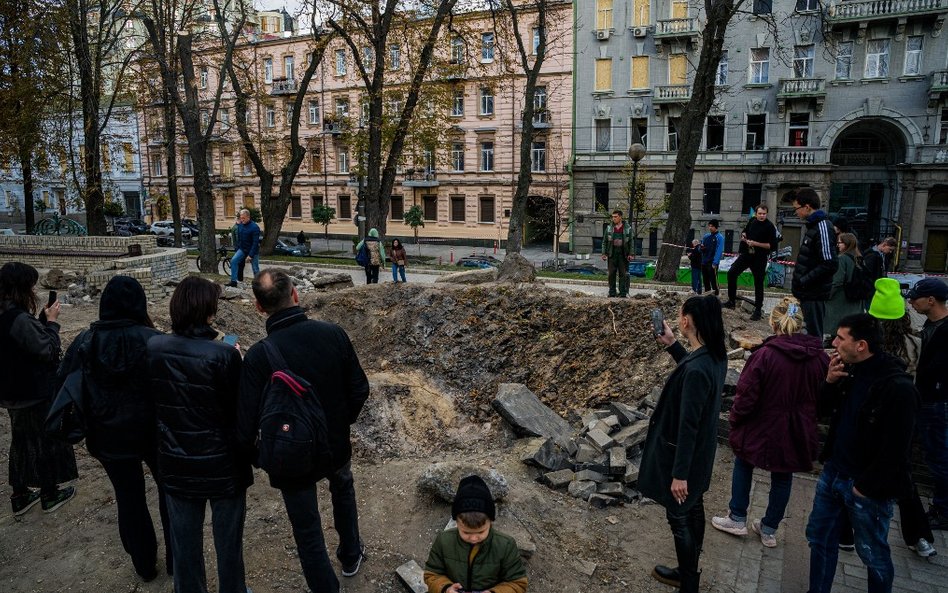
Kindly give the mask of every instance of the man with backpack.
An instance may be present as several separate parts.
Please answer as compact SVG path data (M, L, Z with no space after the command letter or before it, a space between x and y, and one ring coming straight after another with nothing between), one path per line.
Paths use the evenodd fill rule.
M242 370L238 416L238 437L245 446L256 446L257 464L267 472L272 486L281 491L293 531L305 579L312 592L337 593L339 582L330 563L321 526L315 487L321 479L328 478L332 500L334 525L341 541L335 553L345 577L352 577L359 571L366 552L360 537L351 463L350 426L355 422L369 394L369 383L348 336L342 328L329 322L310 320L298 305L299 298L289 276L281 270L267 269L257 274L252 285L257 309L268 316L266 324L267 336L248 350Z
M887 277L888 265L888 258L894 251L897 245L896 239L890 236L885 238L879 243L870 248L863 256L863 262L866 269L869 272L872 282L879 278Z

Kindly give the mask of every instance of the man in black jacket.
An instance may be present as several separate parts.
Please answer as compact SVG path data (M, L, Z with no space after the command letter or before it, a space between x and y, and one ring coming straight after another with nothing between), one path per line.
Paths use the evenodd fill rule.
M792 278L792 293L801 303L807 333L822 338L823 334L823 321L825 314L825 303L830 297L832 286L832 280L838 266L838 255L833 228L824 211L820 209L820 201L815 191L809 188L805 188L798 191L793 200L793 207L798 217L805 221L806 230L796 258L796 263Z
M737 281L740 274L749 268L753 274L755 289L755 308L750 320L761 320L764 291L764 281L769 253L777 249L777 231L775 225L767 219L768 207L764 204L760 204L756 209L754 218L749 221L741 235L738 258L733 262L727 275L728 283L728 301L722 305L728 308L735 308L736 304Z
M336 324L308 319L300 307L298 295L288 275L280 270L268 269L259 272L252 283L257 309L267 315L267 340L278 350L291 370L313 385L325 414L334 471L327 476L316 470L309 476L295 480L270 478L271 485L281 491L292 527L305 579L313 593L335 593L339 591L339 582L330 563L321 526L315 486L324 477L328 476L333 508L334 526L341 541L335 553L342 566L342 576L355 576L365 556L360 536L351 464L350 425L355 422L369 394L369 383L346 332ZM242 370L238 416L238 437L247 446L253 446L260 421L261 398L266 384L276 369L271 368L263 343L258 343L248 350Z
M888 264L888 259L895 249L897 243L895 237L887 237L878 244L872 247L863 254L863 264L865 268L869 273L872 281L887 276Z
M816 489L813 506L805 533L810 547L810 593L827 593L831 590L836 569L841 517L846 513L853 528L857 553L867 568L868 591L891 593L894 573L887 537L895 499L911 492L912 485L909 470L911 442L919 396L902 362L881 350L881 332L877 321L866 313L846 317L841 320L833 343L836 353L832 358L818 403L820 414L831 416L829 435L820 459L824 464Z

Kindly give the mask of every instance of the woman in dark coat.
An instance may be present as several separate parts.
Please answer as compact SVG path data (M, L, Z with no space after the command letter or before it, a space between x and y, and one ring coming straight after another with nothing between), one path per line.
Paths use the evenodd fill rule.
M730 411L730 443L735 455L729 513L725 516L712 518L712 527L739 537L747 534L747 514L754 467L771 472L771 485L767 509L763 518L754 520L750 527L759 535L764 546L774 548L777 544L775 534L790 498L793 472L810 471L818 453L816 405L817 396L825 378L829 360L818 337L803 334L804 319L798 300L787 296L770 313L770 323L774 333L751 355L740 376L733 405Z
M30 265L11 261L0 268L0 374L4 382L0 397L0 407L8 408L11 424L11 440L9 456L9 479L13 514L19 517L40 501L44 512L54 512L74 496L75 487L59 488L59 484L77 479L78 475L72 446L47 436L44 427L55 387L55 371L61 352L58 318L61 309L58 301L43 310L45 320L35 317L38 305L34 288L38 279L38 271ZM40 493L30 489L39 487Z
M157 455L155 402L145 378L147 371L147 341L158 334L148 314L146 295L138 281L128 276L115 276L107 284L101 295L98 320L76 338L68 350L59 371L60 383L75 369L83 368L85 389L86 448L102 464L114 489L120 537L137 573L147 582L156 578L157 544L156 532L146 500L146 484L142 464L147 465L156 482L160 516L164 533L166 570L170 574L173 568L167 515L163 491L157 473Z
M697 593L699 584L698 562L705 532L704 521L703 493L709 488L716 447L717 425L726 368L726 348L720 301L713 295L692 297L685 301L678 316L678 328L694 351L689 353L676 340L668 324L664 322L664 333L656 338L679 363L667 380L651 420L644 447L638 486L640 492L666 507L666 517L672 531L679 565L675 568L657 565L651 575L661 582L679 587L681 593Z
M217 555L218 593L246 593L242 540L246 509L246 490L253 480L249 457L236 443L236 418L241 359L238 349L221 341L222 335L210 326L217 311L221 286L193 275L184 279L177 287L169 303L173 335L160 335L150 339L147 346L149 377L155 399L158 430L158 464L167 502L174 562L174 588L177 593L203 593L207 591L203 551L203 526L207 504L211 506L214 543Z

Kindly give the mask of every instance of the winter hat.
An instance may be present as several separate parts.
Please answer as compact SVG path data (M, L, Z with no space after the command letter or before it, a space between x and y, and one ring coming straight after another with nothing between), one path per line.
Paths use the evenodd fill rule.
M489 488L482 478L476 475L471 475L461 480L452 505L452 517L456 519L459 514L465 512L481 512L487 515L491 521L495 520L496 512L492 494Z
M872 298L869 310L869 314L878 319L888 320L901 319L906 313L905 303L901 293L901 288L899 282L894 279L888 278L880 278L875 281L875 292Z
M99 317L101 321L120 320L131 320L144 325L150 325L150 320L147 313L147 299L143 288L137 280L131 277L119 275L113 277L107 284L102 293L100 300Z

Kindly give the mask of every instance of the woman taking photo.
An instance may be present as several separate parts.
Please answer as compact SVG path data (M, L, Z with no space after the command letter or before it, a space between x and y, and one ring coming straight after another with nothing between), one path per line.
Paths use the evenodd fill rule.
M72 446L45 435L44 425L54 393L56 369L61 351L58 318L61 306L58 301L43 310L45 319L37 319L38 302L34 289L39 276L35 267L19 262L9 262L0 267L0 375L5 383L0 400L0 406L8 409L11 425L11 441L9 455L9 481L11 488L11 503L14 516L22 515L39 502L46 513L55 511L75 495L75 487L59 488L59 484L76 479L78 475ZM30 488L40 488L38 493Z
M147 582L157 577L157 537L146 499L146 485L142 464L147 465L157 485L160 517L164 533L166 570L170 575L173 568L167 515L162 486L158 478L155 403L148 386L141 381L147 372L147 341L159 333L148 314L146 294L138 281L128 276L115 276L110 280L101 294L98 320L76 338L68 350L59 371L60 383L75 369L82 368L85 391L86 448L102 464L115 492L120 539L137 573Z
M642 494L663 505L674 539L679 567L656 566L651 575L659 581L679 588L681 593L697 593L700 575L698 565L705 529L703 494L709 487L716 447L717 425L726 368L726 348L720 301L716 296L690 297L682 306L678 316L678 329L693 350L689 353L676 340L667 322L663 323L664 333L656 338L679 364L666 382L651 421L644 447L638 487Z
M236 417L241 358L238 350L220 340L221 334L210 326L217 312L221 286L204 279L190 275L179 284L171 297L170 312L173 335L158 335L148 341L148 363L152 391L155 397L158 431L158 463L167 502L174 562L174 590L178 593L203 593L207 591L204 562L203 527L206 508L209 502L212 512L212 529L217 557L218 593L246 593L242 540L246 508L246 490L253 482L249 459L236 445Z
M765 547L777 546L775 534L790 499L793 473L809 471L818 453L816 400L830 361L819 338L801 333L804 327L804 319L798 300L786 296L770 313L770 323L773 333L750 357L741 373L730 415L729 441L735 456L732 477L732 490L727 516L712 518L712 526L731 535L747 535L747 517L754 467L771 472L771 485L767 509L762 519L755 519L751 525Z

